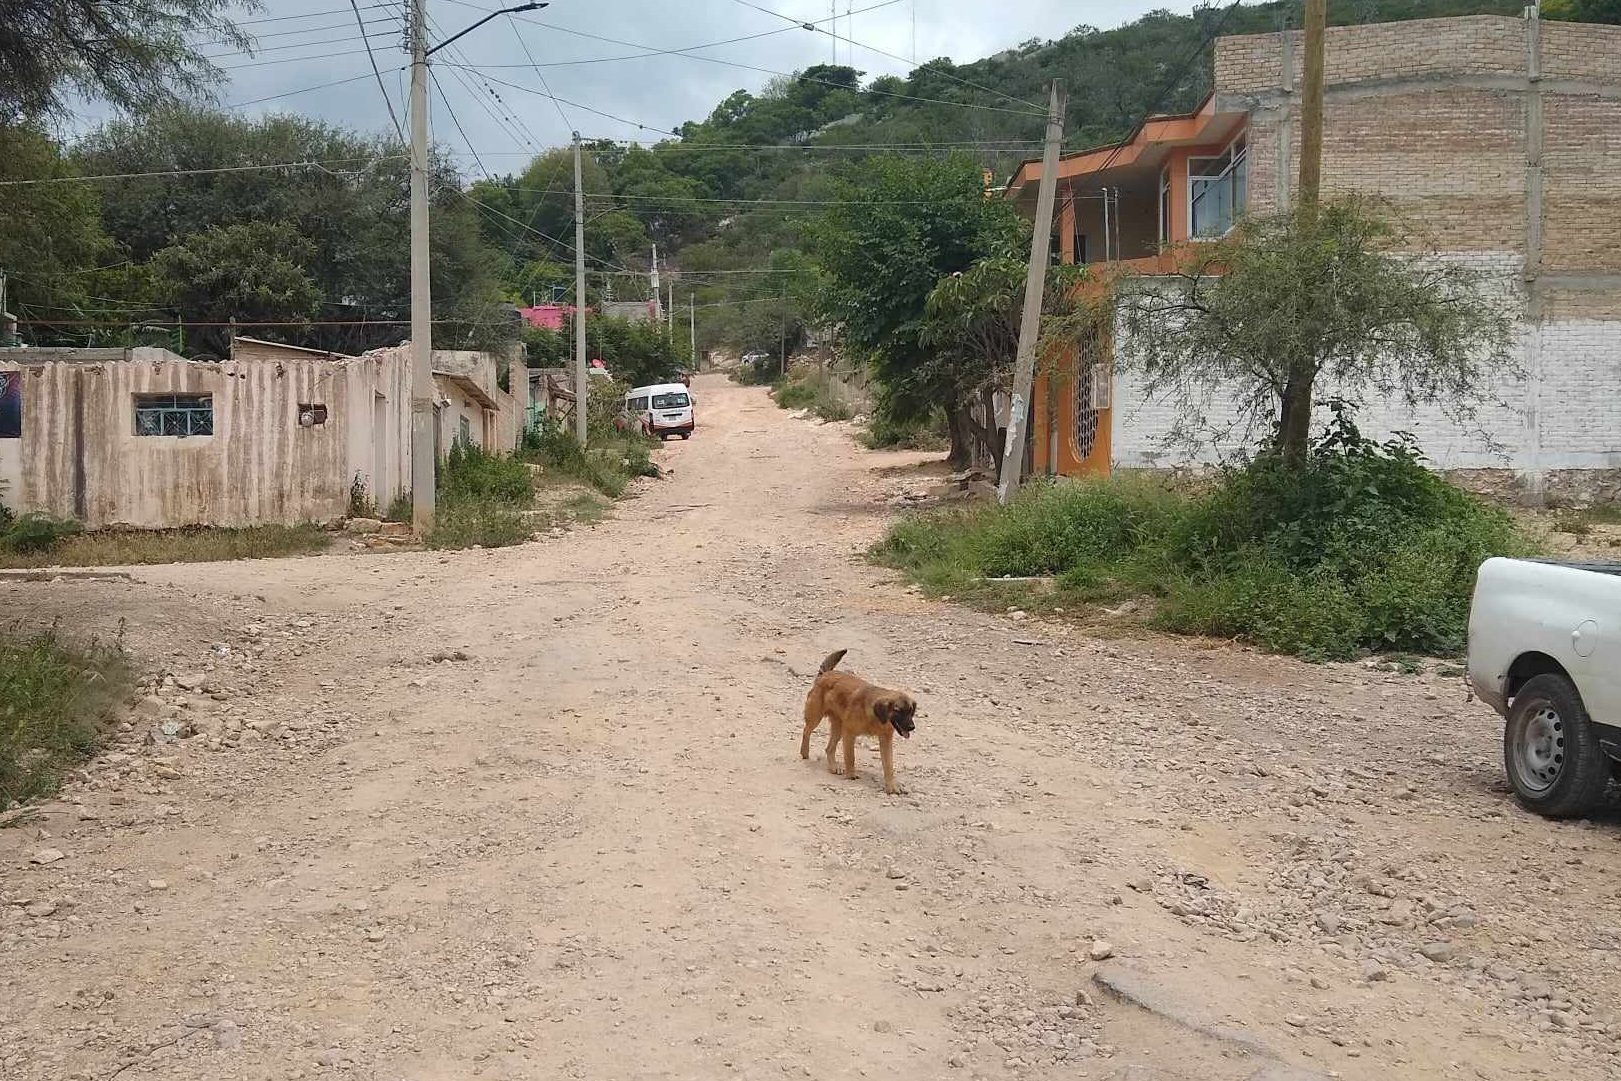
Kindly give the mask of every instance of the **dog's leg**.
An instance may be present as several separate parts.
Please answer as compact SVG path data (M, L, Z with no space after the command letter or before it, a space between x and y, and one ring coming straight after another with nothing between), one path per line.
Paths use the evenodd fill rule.
M857 733L853 729L843 734L843 748L844 774L847 779L857 779L856 765L855 742Z
M886 728L879 736L880 751L886 792L892 795L904 794L905 790L895 782L894 775L892 750L893 746L893 731Z
M840 741L842 733L842 722L836 714L829 717L830 727L829 740L824 753L825 764L829 773L836 775L840 773L840 768L837 763L835 751Z
M804 728L801 745L801 758L808 761L810 755L810 736L821 723L823 710L820 696L813 691L807 698L804 710Z

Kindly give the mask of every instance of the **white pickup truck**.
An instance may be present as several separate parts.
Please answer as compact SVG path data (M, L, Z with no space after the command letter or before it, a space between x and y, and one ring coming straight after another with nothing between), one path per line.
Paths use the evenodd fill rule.
M1468 677L1474 693L1505 718L1504 759L1508 781L1523 806L1550 817L1578 817L1600 803L1612 778L1621 776L1621 564L1579 564L1497 558L1485 562L1478 573L1469 622Z

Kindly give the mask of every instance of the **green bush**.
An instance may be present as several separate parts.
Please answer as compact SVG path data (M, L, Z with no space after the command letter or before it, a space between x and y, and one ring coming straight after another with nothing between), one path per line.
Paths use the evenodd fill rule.
M886 410L876 409L867 426L862 441L870 449L882 449L932 451L943 450L949 445L949 434L943 413L936 411L928 416L901 421L894 420Z
M435 549L463 549L477 546L492 548L516 545L527 541L535 529L518 505L489 498L464 498L441 504L435 515L433 524L425 539L426 546Z
M851 419L852 412L837 395L832 386L832 377L820 371L799 372L791 379L774 383L770 394L783 409L805 409L825 421L842 421Z
M69 538L80 534L83 530L81 523L71 519L59 519L40 513L29 513L13 519L0 534L0 549L19 554L43 553L55 548Z
M1346 658L1368 650L1452 654L1464 646L1470 597L1478 565L1493 555L1522 555L1531 551L1505 511L1485 505L1427 469L1409 438L1374 444L1359 435L1346 409L1336 408L1335 420L1304 461L1293 466L1269 456L1225 472L1217 485L1199 495L1178 494L1142 478L1032 486L1010 505L920 517L898 524L874 553L935 591L972 594L975 581L1005 576L1057 577L1057 596L1091 601L1145 594L1158 599L1153 622L1167 630L1239 639L1313 659Z
M513 457L492 454L475 445L457 440L440 466L437 483L440 500L447 503L471 500L490 500L526 505L533 496L533 481L530 471L523 461Z
M550 472L577 480L616 500L623 495L633 477L657 477L662 474L651 458L652 439L630 432L615 432L596 437L589 449L582 447L571 431L559 427L544 426L527 432L522 458L542 465Z
M14 628L0 630L0 809L54 792L62 771L93 754L107 726L115 719L120 699L130 690L130 671L119 642L70 642L52 630L30 633Z

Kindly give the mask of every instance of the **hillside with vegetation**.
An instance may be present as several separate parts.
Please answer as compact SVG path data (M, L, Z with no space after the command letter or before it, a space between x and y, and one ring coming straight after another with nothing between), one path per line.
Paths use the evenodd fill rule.
M243 332L346 352L401 341L407 328L406 162L391 137L360 133L290 115L250 119L196 105L191 93L203 78L175 43L157 53L175 94L141 93L70 65L73 43L63 41L64 68L38 77L91 88L130 112L72 144L48 134L62 110L60 94L0 100L0 180L53 181L0 188L0 263L10 274L10 307L23 317L26 341L66 344L163 343L190 355L219 355L227 348L232 318ZM1191 16L1157 12L1112 30L1080 26L1051 41L1032 40L970 64L930 61L902 79L822 64L776 80L758 93L739 90L653 146L593 142L586 165L588 300L646 298L653 244L674 274L676 306L694 305L699 348L770 349L802 341L822 295L809 232L871 172L874 156L965 157L1000 178L1039 148L1045 85L1060 76L1068 86L1067 149L1118 139L1148 113L1191 108L1210 88L1211 42L1222 34L1270 31L1299 20L1297 2L1198 8ZM520 333L508 302L572 298L572 154L546 151L516 174L470 182L443 155L435 161L433 224L436 338L443 345L489 345ZM1332 21L1347 23L1520 10L1518 0L1358 0L1331 4ZM60 182L65 176L171 172L113 184ZM177 0L171 7L194 10L198 27L217 26L217 4ZM1602 18L1604 0L1561 0L1575 14ZM240 167L292 161L325 161L321 167L237 172ZM549 358L561 347L542 334L531 344ZM454 125L441 125L440 139L454 140Z

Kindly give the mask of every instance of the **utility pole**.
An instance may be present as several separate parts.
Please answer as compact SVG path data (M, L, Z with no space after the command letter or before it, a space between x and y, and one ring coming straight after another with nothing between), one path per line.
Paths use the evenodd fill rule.
M690 369L695 373L700 367L696 347L695 312L695 293L689 296L689 339L690 343L689 350L690 354L689 361Z
M1321 186L1325 68L1326 0L1306 0L1304 28L1305 45L1303 93L1301 115L1301 158L1299 174L1299 196L1301 205L1307 214L1313 214L1319 201Z
M434 416L433 401L428 184L428 51L425 0L412 0L411 46L412 50L410 101L411 150L410 159L411 193L410 237L411 241L411 333L410 350L412 417L411 427L413 528L419 536L431 529L435 514L435 489Z
M586 315L584 217L581 138L577 130L573 135L575 190L575 300L575 381L576 385L575 420L576 435L581 447L586 445L588 437L588 424L587 409L589 394L586 349Z
M781 291L780 306L781 322L780 341L780 373L786 377L786 333L787 311L785 289Z
M1016 356L1014 384L998 489L998 502L1005 505L1017 490L1021 479L1028 424L1029 401L1031 396L1053 219L1058 166L1067 96L1062 80L1053 80L1050 107L1038 194L1036 216ZM994 425L994 417L989 417L986 424Z

